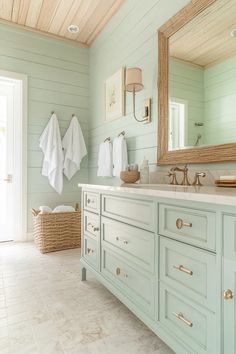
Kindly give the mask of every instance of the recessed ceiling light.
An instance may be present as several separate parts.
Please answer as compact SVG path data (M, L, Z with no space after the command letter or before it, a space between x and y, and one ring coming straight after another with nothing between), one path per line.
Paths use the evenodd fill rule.
M69 32L74 34L79 32L79 26L72 24L70 25L69 25L67 29Z
M231 32L230 34L232 37L236 37L236 28L234 28Z

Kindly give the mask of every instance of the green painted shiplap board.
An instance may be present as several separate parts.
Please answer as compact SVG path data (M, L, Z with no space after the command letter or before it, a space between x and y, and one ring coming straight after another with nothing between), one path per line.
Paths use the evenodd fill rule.
M88 146L89 95L89 70L88 49L56 40L47 38L40 35L27 32L4 25L0 25L0 66L1 70L14 71L28 75L28 230L31 231L32 225L30 209L36 208L40 205L48 205L53 207L59 204L66 203L73 205L80 200L80 192L77 186L79 182L87 182L88 178L88 159L86 156L81 165L81 170L74 176L70 182L64 177L64 187L62 195L58 195L49 184L47 179L41 175L42 162L43 156L39 146L39 138L49 119L51 110L55 110L58 116L62 136L64 135L73 113L77 114Z

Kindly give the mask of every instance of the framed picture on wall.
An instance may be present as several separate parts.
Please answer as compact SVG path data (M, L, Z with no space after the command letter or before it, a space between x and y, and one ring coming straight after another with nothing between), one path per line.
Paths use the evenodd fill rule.
M105 121L111 121L120 117L124 116L124 75L125 71L123 67L111 76L105 81Z

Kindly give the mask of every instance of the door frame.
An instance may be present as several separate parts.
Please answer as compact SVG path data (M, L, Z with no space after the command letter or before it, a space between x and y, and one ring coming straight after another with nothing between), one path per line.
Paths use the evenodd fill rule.
M20 179L19 184L19 201L20 205L19 214L19 228L18 233L16 236L15 241L27 241L27 132L28 110L28 79L27 75L15 72L10 71L0 70L0 78L19 81L20 85L20 94L21 98L20 103L19 126L19 135L17 136L16 143L19 148L17 151L18 156L17 157L18 161L20 162L17 167L18 167Z

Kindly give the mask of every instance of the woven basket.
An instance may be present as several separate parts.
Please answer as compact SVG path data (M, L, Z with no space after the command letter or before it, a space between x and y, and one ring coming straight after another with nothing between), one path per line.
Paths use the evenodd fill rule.
M120 178L123 182L128 183L133 183L137 182L140 178L140 172L136 170L132 170L134 171L121 171L120 176Z
M37 247L41 253L46 253L56 251L63 250L80 247L81 243L81 213L79 210L72 212L50 213L39 214L39 210L32 209L33 219L33 230L34 240Z

